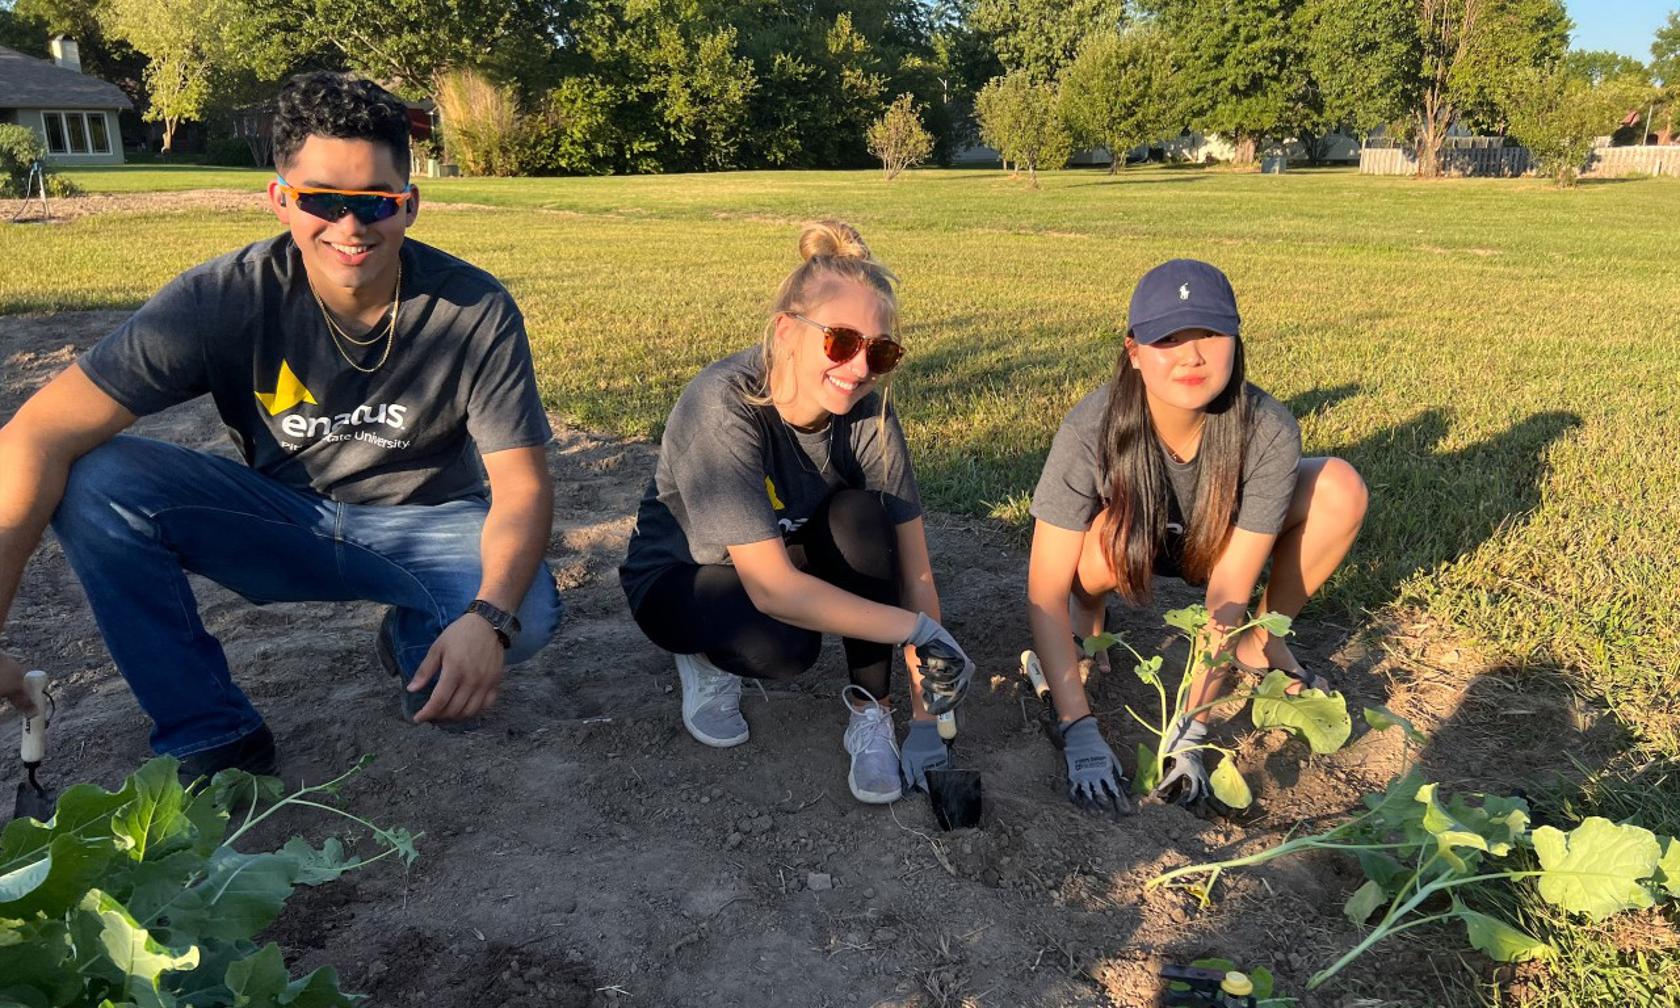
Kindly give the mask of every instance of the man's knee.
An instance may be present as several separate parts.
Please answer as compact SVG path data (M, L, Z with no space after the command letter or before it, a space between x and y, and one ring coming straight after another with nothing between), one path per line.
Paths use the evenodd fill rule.
M153 535L155 531L148 518L137 510L133 503L145 486L164 466L158 450L171 447L143 438L119 436L82 455L71 466L60 502L52 518L52 528L61 539L85 537L89 532Z
M564 605L552 574L545 562L539 568L517 614L521 627L506 655L507 664L512 664L526 660L548 643L557 633L564 616Z

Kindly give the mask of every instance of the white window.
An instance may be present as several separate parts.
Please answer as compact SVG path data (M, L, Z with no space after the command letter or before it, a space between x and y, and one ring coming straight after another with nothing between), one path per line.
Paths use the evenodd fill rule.
M105 112L47 111L42 114L49 154L108 154L112 152Z

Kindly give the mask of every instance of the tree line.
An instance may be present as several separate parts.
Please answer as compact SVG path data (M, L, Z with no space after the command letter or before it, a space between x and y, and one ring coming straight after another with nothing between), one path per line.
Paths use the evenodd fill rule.
M48 36L64 33L80 41L85 69L128 89L171 142L180 122L225 120L236 108L260 104L284 76L307 68L360 71L411 98L438 98L450 136L473 145L476 170L502 173L618 173L774 167L854 167L870 163L879 137L901 130L906 107L928 135L927 157L941 161L981 137L1029 171L1063 162L1071 148L1101 146L1116 154L1191 130L1230 137L1241 162L1266 142L1295 137L1310 150L1334 129L1362 136L1378 129L1416 147L1424 174L1433 174L1450 126L1503 135L1522 131L1567 149L1582 131L1607 132L1635 104L1656 115L1656 128L1671 134L1680 83L1680 10L1656 34L1649 64L1611 53L1569 51L1570 22L1560 0L868 0L207 0L0 0L0 43L43 55ZM895 103L901 110L891 131L882 125Z

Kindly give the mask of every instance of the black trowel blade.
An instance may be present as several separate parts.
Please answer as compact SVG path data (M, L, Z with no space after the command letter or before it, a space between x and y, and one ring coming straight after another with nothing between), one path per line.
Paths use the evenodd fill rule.
M977 827L980 823L983 804L983 793L980 771L971 769L938 769L926 771L929 799L937 822L943 830Z

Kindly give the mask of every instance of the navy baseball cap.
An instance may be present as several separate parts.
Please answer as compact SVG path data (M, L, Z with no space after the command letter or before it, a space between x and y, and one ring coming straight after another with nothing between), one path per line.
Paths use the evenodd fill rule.
M1232 286L1226 276L1212 264L1190 259L1173 259L1154 267L1139 280L1131 297L1127 322L1132 337L1138 344L1150 345L1186 329L1202 328L1233 337L1239 335L1240 319Z

